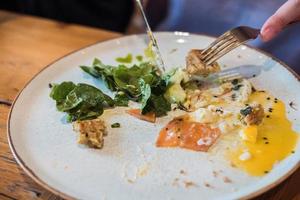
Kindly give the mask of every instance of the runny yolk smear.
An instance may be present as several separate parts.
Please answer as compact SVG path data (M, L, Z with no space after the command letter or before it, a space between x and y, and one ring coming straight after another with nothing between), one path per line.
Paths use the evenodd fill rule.
M161 130L158 138L156 142L156 147L179 147L193 150L198 151L204 151L204 152L208 151L209 147L212 146L220 135L220 130L217 128L212 128L205 124L197 122L190 121L188 115L184 115L184 116L176 118L169 122L166 127Z
M248 103L256 102L262 104L265 109L265 118L262 124L258 125L258 131L257 138L256 142L243 141L238 147L238 148L230 152L229 154L232 164L239 168L241 168L247 172L252 175L259 176L263 175L269 172L273 167L276 163L282 160L293 152L298 139L298 134L292 130L292 123L287 119L285 111L285 106L283 102L271 96L264 92L256 92L251 95ZM250 154L249 158L245 160L241 159L241 155L246 152Z

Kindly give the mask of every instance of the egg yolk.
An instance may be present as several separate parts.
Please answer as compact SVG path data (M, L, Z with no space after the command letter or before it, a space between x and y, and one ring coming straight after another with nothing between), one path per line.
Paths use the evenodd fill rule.
M257 125L251 125L246 127L240 132L240 136L241 136L243 140L253 143L255 143L257 139Z
M283 102L271 96L264 92L254 92L251 96L248 103L256 102L262 104L265 109L265 118L261 124L257 128L257 133L256 142L244 140L241 143L237 148L229 153L232 164L237 167L241 168L247 172L252 175L258 176L263 175L269 172L273 167L276 163L282 160L293 152L298 139L298 135L292 128L292 123L287 119L285 111L285 106ZM246 152L252 156L248 156L247 159L241 159L241 155Z

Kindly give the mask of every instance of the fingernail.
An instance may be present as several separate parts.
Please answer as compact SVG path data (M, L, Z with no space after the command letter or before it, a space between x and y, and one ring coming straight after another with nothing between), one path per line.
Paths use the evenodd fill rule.
M262 30L261 35L261 36L264 41L268 41L272 39L276 34L276 31L271 27L267 27L266 29Z

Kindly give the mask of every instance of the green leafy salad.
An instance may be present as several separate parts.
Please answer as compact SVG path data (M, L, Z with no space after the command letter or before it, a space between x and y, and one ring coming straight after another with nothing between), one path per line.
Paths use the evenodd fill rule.
M116 106L128 106L129 101L132 101L140 103L141 114L154 113L157 118L166 115L171 109L171 103L176 103L176 97L172 96L172 90L176 89L176 90L180 89L180 85L178 81L171 81L176 71L175 69L172 73L161 75L158 70L157 67L149 62L143 62L129 66L129 67L123 64L117 66L105 65L97 58L93 61L92 66L79 66L83 71L97 79L99 79L103 81L108 89L114 92L114 99L105 94L99 89L93 86L83 83L75 84L71 82L63 82L59 84L51 84L52 86L50 97L56 101L56 106L59 111L67 113L67 118L68 122L80 120L94 119L101 115L106 108L112 108ZM132 59L132 56L127 56L127 58ZM125 61L123 60L119 58L118 61ZM185 99L182 96L178 99Z
M59 111L67 113L67 121L71 122L72 121L80 120L91 119L95 118L99 116L103 113L105 107L111 107L115 105L115 101L105 94L100 90L92 86L82 83L76 85L71 82L64 82L60 84L53 84L50 96L52 98L56 101L56 106Z

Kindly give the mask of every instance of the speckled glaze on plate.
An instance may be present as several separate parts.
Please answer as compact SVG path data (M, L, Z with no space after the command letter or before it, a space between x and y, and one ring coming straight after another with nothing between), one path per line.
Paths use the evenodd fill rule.
M156 148L154 144L159 131L172 117L172 115L158 119L156 124L144 122L125 114L125 108L118 108L104 112L103 117L107 124L109 133L105 140L105 147L101 150L90 149L76 144L76 135L72 130L71 124L66 123L64 114L56 111L54 101L49 98L49 91L48 84L66 81L83 82L98 86L105 92L110 93L101 82L86 75L79 69L78 65L89 65L96 56L107 64L117 64L114 58L128 54L141 55L147 44L147 35L132 35L92 45L68 55L49 65L31 80L20 93L13 104L8 121L8 136L11 149L16 159L23 169L37 182L49 190L67 199L219 199L246 199L257 195L271 188L282 181L296 170L300 163L300 148L299 141L294 153L281 162L269 173L262 177L251 177L241 170L231 167L222 152L216 150L211 153L202 153L174 148ZM230 69L249 77L256 73L256 78L249 78L256 88L263 89L268 91L285 102L289 119L293 122L293 129L300 133L300 111L289 108L288 103L293 101L296 105L300 105L300 93L294 91L300 91L299 77L282 63L259 51L247 46L242 46L223 57L219 62L226 70ZM155 33L168 69L185 66L185 55L191 48L203 48L213 41L212 37L179 32L166 33ZM121 128L110 129L110 124L120 122Z

